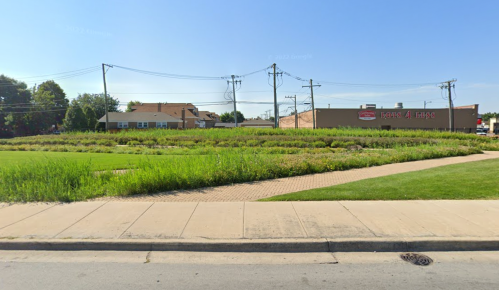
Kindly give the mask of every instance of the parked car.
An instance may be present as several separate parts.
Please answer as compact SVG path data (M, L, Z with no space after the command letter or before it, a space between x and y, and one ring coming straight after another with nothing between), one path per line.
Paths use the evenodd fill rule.
M487 129L485 128L477 128L476 133L478 135L486 136L487 134Z

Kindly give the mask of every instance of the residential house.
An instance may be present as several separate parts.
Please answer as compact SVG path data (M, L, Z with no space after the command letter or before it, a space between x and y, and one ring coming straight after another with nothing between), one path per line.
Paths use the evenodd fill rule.
M194 105L190 103L143 103L143 104L132 106L132 113L147 112L158 112L165 113L171 116L182 120L182 122L179 126L179 128L196 128L200 127L200 121L198 109Z
M217 114L213 112L205 111L200 111L198 112L199 116L200 128L214 128L216 123L219 122L220 122L220 116Z
M182 124L182 120L165 113L155 112L108 112L108 123L108 130L115 131L132 128L140 129L157 128L164 128L175 129L180 128ZM106 115L99 119L99 122L104 123L106 122Z

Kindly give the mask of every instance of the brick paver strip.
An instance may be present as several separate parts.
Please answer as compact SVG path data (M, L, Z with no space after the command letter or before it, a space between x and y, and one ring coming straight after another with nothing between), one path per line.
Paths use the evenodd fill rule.
M262 181L241 183L238 184L204 188L193 190L184 190L165 192L149 195L138 195L127 197L107 197L101 198L98 200L125 201L171 202L209 202L252 201L272 196L305 190L330 186L366 179L390 175L407 172L417 171L442 166L490 159L499 158L499 152L495 152L487 151L482 154L426 160L392 164L387 165L342 171L338 171Z

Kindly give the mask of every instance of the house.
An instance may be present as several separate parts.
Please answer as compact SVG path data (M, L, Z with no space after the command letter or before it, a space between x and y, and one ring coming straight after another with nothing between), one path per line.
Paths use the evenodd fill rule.
M260 119L249 119L251 120L246 120L239 124L240 127L244 127L261 128L274 128L274 122L266 120Z
M200 119L198 110L193 104L189 103L143 103L143 104L132 106L132 113L154 112L161 113L165 113L173 117L181 120L181 125L180 123L179 128L196 128L200 127Z
M199 116L200 128L214 128L216 123L219 122L220 122L220 118L218 114L212 112L206 111L199 111L198 114Z
M108 118L109 126L108 130L115 131L123 129L136 128L136 129L159 128L163 128L176 129L181 127L183 121L170 115L165 113L151 112L108 112ZM104 123L106 122L106 115L99 119L99 122Z
M251 120L246 120L241 123L238 123L238 127L262 128L273 128L274 126L274 122L260 119L249 119ZM235 123L215 123L214 128L233 128L235 127Z

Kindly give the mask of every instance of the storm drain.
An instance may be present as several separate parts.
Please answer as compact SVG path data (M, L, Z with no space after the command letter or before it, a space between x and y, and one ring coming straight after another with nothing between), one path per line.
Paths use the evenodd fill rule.
M425 255L421 254L413 253L405 253L400 255L401 259L407 262L411 263L415 265L422 266L427 266L433 263L433 260L429 257Z

